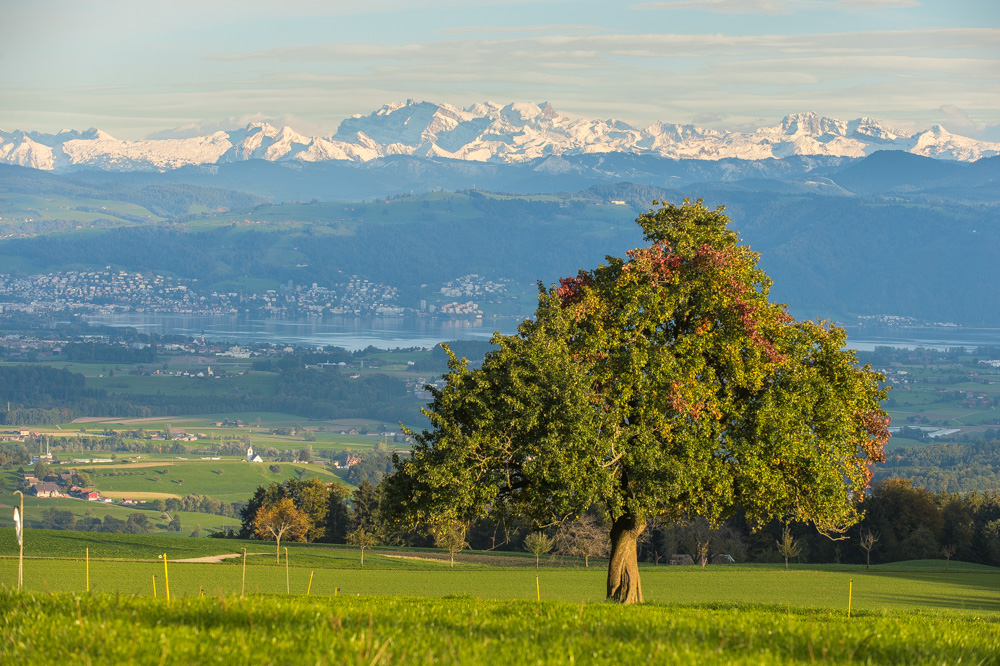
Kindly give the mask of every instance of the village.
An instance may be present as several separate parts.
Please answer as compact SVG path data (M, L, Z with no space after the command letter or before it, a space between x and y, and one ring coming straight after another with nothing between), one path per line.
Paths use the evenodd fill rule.
M66 271L26 276L0 274L0 312L18 312L32 314L72 313L105 315L128 313L201 315L243 315L272 318L362 315L397 316L416 314L482 314L481 303L502 302L507 291L507 280L493 281L472 273L445 283L438 291L442 302L436 303L424 299L415 307L401 306L397 287L349 275L344 282L327 286L316 283L296 284L290 280L276 288L255 291L244 289L218 290L200 287L197 279L184 279L157 273L137 273L109 269L102 271ZM455 297L466 297L462 302L446 300Z

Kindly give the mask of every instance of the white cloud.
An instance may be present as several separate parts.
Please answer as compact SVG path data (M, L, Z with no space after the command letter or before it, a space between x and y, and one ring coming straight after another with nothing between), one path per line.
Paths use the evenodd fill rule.
M810 10L835 10L843 7L855 10L872 10L906 8L920 6L918 0L667 0L643 3L634 6L633 9L652 10L690 10L729 14L786 14Z
M693 10L732 14L753 14L757 13L776 14L782 14L790 12L789 4L794 4L786 0L671 0L671 1L643 3L635 6L636 9L657 10Z

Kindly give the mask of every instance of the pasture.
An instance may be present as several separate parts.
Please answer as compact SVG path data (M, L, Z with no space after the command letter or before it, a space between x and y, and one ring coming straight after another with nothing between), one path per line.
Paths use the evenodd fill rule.
M510 554L459 554L454 568L415 549L378 548L366 552L363 568L357 548L325 544L282 543L281 565L275 563L275 542L184 538L153 535L114 535L35 530L25 537L25 586L31 589L71 592L83 591L85 575L84 548L90 548L91 591L137 595L152 594L152 576L163 576L162 553L168 556L171 592L179 596L240 593L242 558L213 563L173 561L247 551L247 592L266 594L286 593L285 549L289 549L288 582L293 593L304 594L313 574L312 593L362 595L438 597L456 595L509 600L533 600L538 593L545 600L592 603L603 601L606 570L600 561L586 569L573 560L549 560L537 571L528 557L518 566L510 566ZM944 562L931 560L864 567L841 565L793 565L787 572L782 565L711 565L705 568L640 565L646 602L661 604L766 604L787 608L847 611L849 593L853 590L852 609L870 612L913 610L949 612L965 611L986 612L1000 622L1000 570L991 567L953 562L946 573ZM11 586L16 579L17 546L10 528L0 530L0 586Z
M227 502L231 502L249 499L260 485L280 483L286 479L300 476L304 480L318 476L323 482L340 481L340 477L321 464L279 463L280 473L273 472L269 463L250 463L229 459L223 460L163 460L149 466L119 466L110 469L99 466L79 466L90 474L96 488L107 496L124 496L136 498L142 493L161 493L179 496L190 494L201 494Z
M12 530L0 530L0 626L8 639L0 643L0 658L11 663L68 660L90 663L356 663L371 664L484 663L592 664L621 663L788 664L821 661L905 664L1000 663L1000 570L957 563L946 574L942 562L912 562L871 568L799 565L788 571L775 565L687 567L641 566L647 604L628 608L603 602L606 571L601 567L493 566L482 555L449 569L446 562L392 557L389 549L367 554L362 570L356 549L300 544L289 546L289 567L274 564L273 543L149 536L95 535L36 531L26 534L25 591L15 592L17 560ZM174 561L241 551L245 545L252 554L246 559L246 598L241 598L243 558L216 564ZM162 552L167 551L171 601L166 601ZM81 549L90 547L90 593L85 593L87 569ZM852 614L847 613L848 589L853 583Z

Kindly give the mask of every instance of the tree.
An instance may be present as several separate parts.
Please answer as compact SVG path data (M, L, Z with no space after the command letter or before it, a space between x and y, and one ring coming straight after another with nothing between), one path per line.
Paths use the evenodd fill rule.
M950 544L942 547L941 553L946 559L946 572L948 572L950 568L950 560L955 554L957 550L955 546Z
M875 545L879 540L881 534L868 530L862 529L861 531L859 543L862 549L866 551L866 570L870 568L870 554Z
M345 484L338 482L334 482L328 487L327 510L325 521L325 531L324 540L333 543L345 543L346 537L350 524L350 515L348 511L347 502L350 492Z
M535 319L523 322L514 336L494 336L495 349L475 371L451 354L445 387L431 390L434 399L425 411L432 428L414 436L412 456L395 458L395 471L386 481L386 506L396 521L414 523L463 519L505 512L545 529L599 504L611 518L607 597L627 604L643 600L637 560L637 541L652 516L674 521L700 516L715 525L738 510L755 529L772 519L811 521L821 533L837 536L860 519L856 503L871 479L870 464L883 460L888 420L879 403L887 395L876 372L856 366L853 352L843 350L847 334L830 324L794 321L783 306L768 302L769 279L756 265L758 256L740 244L722 212L686 200L681 206L667 204L637 219L651 245L559 282L559 287L540 289Z
M175 513L173 517L168 524L168 529L176 532L180 532L182 528L181 522L181 518L179 513Z
M585 558L585 567L589 567L589 558L607 556L610 548L607 531L590 513L585 513L575 520L564 522L557 531L553 539L555 552L564 555Z
M275 538L276 542L276 562L280 563L280 542L283 537L295 541L303 538L309 528L309 520L305 513L296 508L291 498L286 497L269 506L263 506L257 512L253 521L254 532L263 539Z
M788 559L797 557L801 552L802 546L796 543L789 526L785 525L783 529L781 538L776 543L779 553L784 557L786 571L788 568Z
M309 527L305 536L305 540L311 542L322 538L326 530L326 519L328 508L328 492L326 486L320 479L314 477L306 481L288 480L284 484L296 507L306 515L309 521Z
M553 547L553 540L548 537L541 531L532 531L525 539L524 544L525 550L534 554L536 558L536 570L539 566L539 559L541 555L550 552Z
M468 547L466 540L468 529L468 524L460 521L453 521L434 526L431 531L435 546L447 550L450 558L450 565L453 569L454 563L454 556L462 550Z
M348 544L359 547L361 554L360 566L363 567L364 561L364 551L378 544L378 535L373 531L363 526L358 526L346 535L346 540Z
M351 495L351 517L353 525L365 528L375 533L379 532L381 527L380 510L381 489L367 481L362 481Z

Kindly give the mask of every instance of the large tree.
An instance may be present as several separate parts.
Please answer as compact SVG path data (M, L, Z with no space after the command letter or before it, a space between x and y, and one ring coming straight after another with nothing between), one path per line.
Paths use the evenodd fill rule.
M826 323L793 321L784 306L768 302L769 279L757 266L758 255L742 245L722 212L686 200L681 206L664 204L637 219L650 245L540 291L535 319L524 322L515 336L495 336L497 347L476 371L452 356L447 382L425 411L433 427L416 436L412 456L396 459L396 471L386 482L386 506L411 523L462 520L493 513L519 516L542 528L578 516L594 502L605 507L612 521L607 597L626 603L642 602L636 543L651 516L680 520L700 515L714 524L740 508L752 526L773 519L811 521L822 533L839 534L858 520L856 502L870 482L870 464L881 460L888 433L879 374L857 366L852 352L844 351L845 332Z
M296 507L292 499L286 497L269 506L263 506L257 512L253 520L253 527L256 534L263 539L275 538L276 542L276 563L280 563L280 542L282 538L293 541L303 540L310 527L309 518L305 513Z

